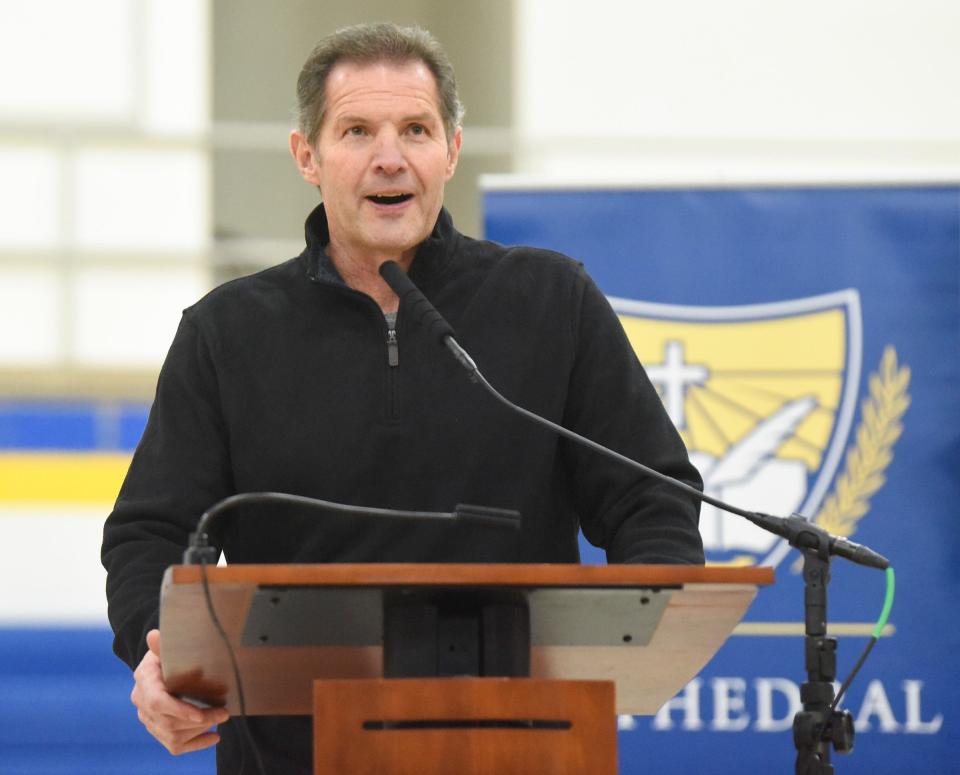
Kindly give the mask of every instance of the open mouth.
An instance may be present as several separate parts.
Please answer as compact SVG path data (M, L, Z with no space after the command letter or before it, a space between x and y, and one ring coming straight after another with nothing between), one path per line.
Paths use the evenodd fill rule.
M413 198L413 195L408 193L401 193L397 194L373 195L365 197L371 202L382 205L393 205L402 203Z

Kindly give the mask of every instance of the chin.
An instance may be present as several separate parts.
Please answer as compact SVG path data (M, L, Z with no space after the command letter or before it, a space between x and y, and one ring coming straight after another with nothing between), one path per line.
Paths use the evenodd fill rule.
M419 230L407 229L379 229L370 234L369 244L379 250L395 252L401 254L416 247L428 237L430 232L423 233Z

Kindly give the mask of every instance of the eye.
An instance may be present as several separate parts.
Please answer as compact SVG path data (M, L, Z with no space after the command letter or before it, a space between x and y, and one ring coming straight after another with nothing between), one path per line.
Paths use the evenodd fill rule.
M351 126L346 130L345 135L350 136L355 136L357 137L365 135L365 129L361 126Z
M408 131L412 134L416 136L422 136L428 134L426 127L421 124L412 124Z

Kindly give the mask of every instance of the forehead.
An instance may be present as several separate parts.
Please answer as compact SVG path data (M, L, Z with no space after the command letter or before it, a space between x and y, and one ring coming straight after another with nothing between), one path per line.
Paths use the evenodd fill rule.
M411 61L406 63L383 62L360 64L349 62L338 63L328 74L326 84L325 114L335 119L339 115L361 111L380 111L398 109L405 112L412 110L433 112L440 119L439 97L435 78L429 68L421 61Z

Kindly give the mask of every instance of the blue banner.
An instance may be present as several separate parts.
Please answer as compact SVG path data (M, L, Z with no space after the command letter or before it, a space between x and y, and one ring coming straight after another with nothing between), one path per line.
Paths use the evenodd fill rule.
M960 191L956 185L904 186L701 189L490 189L484 195L486 237L502 243L549 247L581 260L612 303L712 494L744 507L780 514L799 512L832 532L869 545L890 558L897 573L896 604L883 636L842 703L857 720L854 753L832 759L838 773L902 772L918 767L927 772L956 772L958 697L951 677L960 636L948 622L960 589L960 531L957 520L960 474ZM773 565L777 584L760 592L745 621L712 662L653 718L621 717L620 772L793 772L792 718L804 679L803 586L796 550L733 516L704 506L700 524L709 563ZM846 676L872 631L884 598L884 574L835 560L829 590L829 634L839 639L838 680ZM599 552L584 545L585 561L603 561Z

